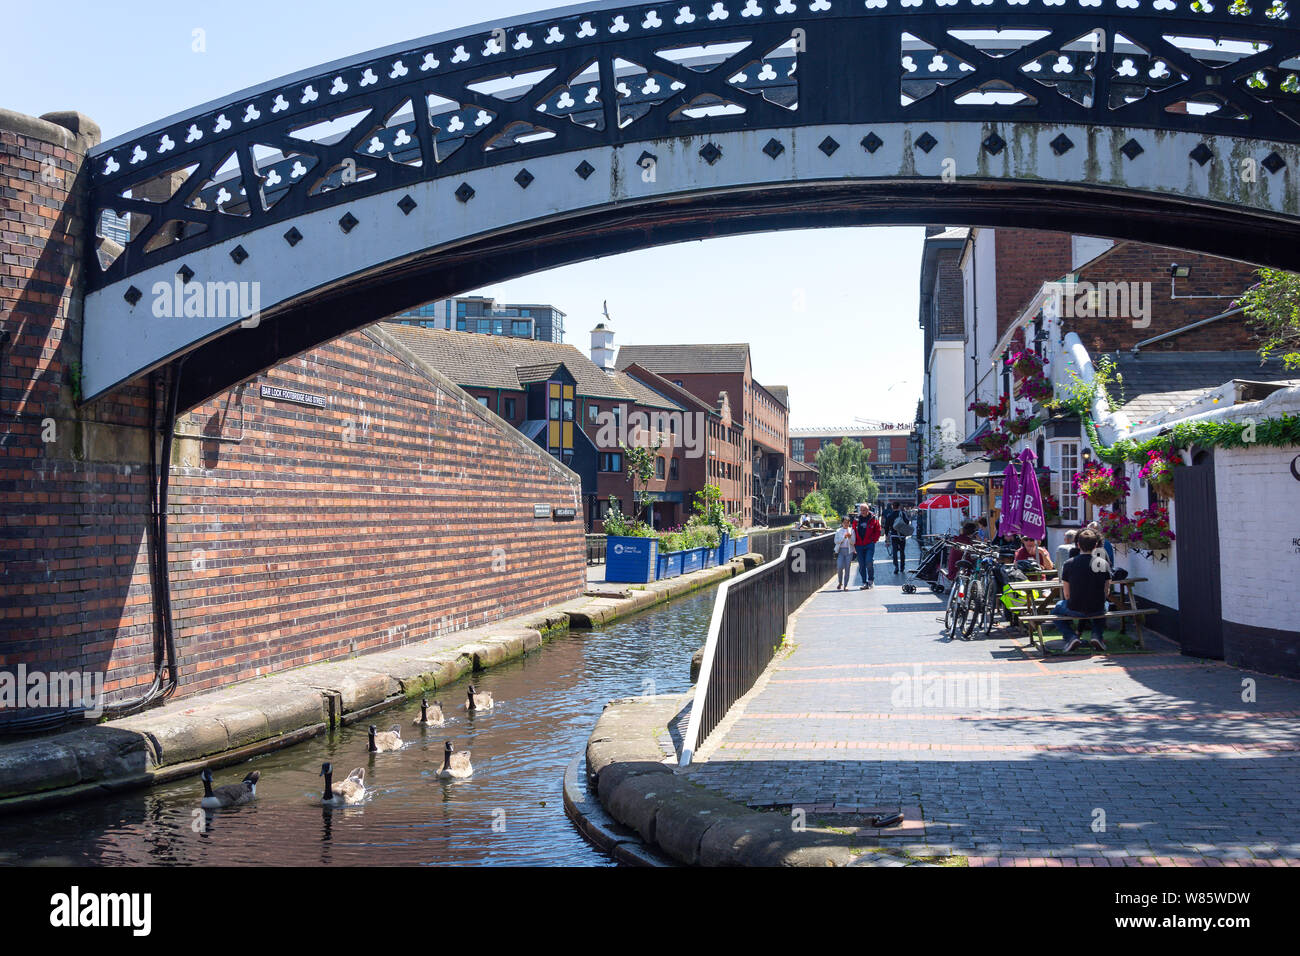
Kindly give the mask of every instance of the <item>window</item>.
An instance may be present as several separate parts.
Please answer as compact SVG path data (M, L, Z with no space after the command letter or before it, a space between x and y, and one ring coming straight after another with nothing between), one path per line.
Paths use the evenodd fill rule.
M679 479L679 461L676 457L670 460L669 475L669 479L675 481Z
M793 458L797 461L802 462L805 460L804 455L804 439L792 439L791 444Z
M479 396L481 397L477 397L477 401L485 408L489 408L489 400L487 397L483 397Z
M1062 524L1077 524L1081 521L1079 498L1073 487L1073 479L1079 468L1079 443L1075 441L1054 443L1056 468L1054 470L1058 478L1056 494L1059 503Z
M516 415L516 406L514 398L505 398L503 401L503 416L509 419L514 419Z
M662 457L657 457L655 464L655 477L662 480L665 476L665 459Z
M574 399L563 399L563 420L572 422L574 419Z
M456 330L463 332L467 330L465 317L459 315L456 321Z
M603 472L622 472L622 457L621 453L604 452L600 454L599 463L599 470Z
M878 446L879 449L878 462L887 462L891 461L891 440L887 438L879 439Z
M600 413L599 406L594 403L589 403L587 406L589 423L594 424L598 422Z
M549 398L549 413L548 418L551 420L559 420L561 416L561 400L558 398Z
M530 323L516 320L511 322L511 335L518 337L530 337Z
M604 519L610 511L612 506L621 511L621 500L616 498L611 497L609 500L597 499L597 519Z
M478 333L490 334L491 328L491 320L481 318L477 320L476 326Z

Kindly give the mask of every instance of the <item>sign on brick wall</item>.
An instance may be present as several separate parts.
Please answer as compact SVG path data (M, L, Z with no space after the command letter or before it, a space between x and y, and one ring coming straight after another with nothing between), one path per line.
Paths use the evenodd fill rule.
M318 395L266 384L261 384L260 389L261 398L288 402L322 409L326 407L326 401L324 397Z

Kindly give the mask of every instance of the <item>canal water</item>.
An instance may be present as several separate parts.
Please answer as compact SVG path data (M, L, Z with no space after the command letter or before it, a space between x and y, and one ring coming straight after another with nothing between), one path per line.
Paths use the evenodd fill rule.
M613 860L587 843L564 814L561 779L568 763L582 748L606 702L614 697L683 691L689 687L689 660L706 635L716 587L711 587L597 630L568 634L517 660L479 674L475 686L494 694L496 708L471 718L461 709L467 680L436 693L449 717L445 728L414 728L419 701L376 714L372 721L383 731L400 722L406 746L396 753L367 754L367 721L215 772L215 784L236 783L254 768L262 773L254 805L208 812L197 810L203 787L198 777L40 814L0 817L0 864L141 865L315 865L320 864L613 865ZM362 805L328 811L318 806L323 782L318 773L324 761L332 762L336 783L356 767L364 767L370 792ZM437 777L445 740L472 752L473 777L446 782Z

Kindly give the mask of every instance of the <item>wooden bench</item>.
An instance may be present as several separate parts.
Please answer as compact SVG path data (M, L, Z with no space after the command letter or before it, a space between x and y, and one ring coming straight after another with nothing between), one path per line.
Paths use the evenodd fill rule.
M1138 647L1145 650L1142 628L1142 619L1147 615L1156 613L1156 609L1122 609L1086 618L1058 618L1055 614L1021 615L1020 620L1027 625L1030 632L1031 641L1037 643L1040 649L1046 654L1043 624L1063 620L1073 624L1078 623L1083 624L1098 618L1109 620L1133 620L1135 624L1135 631Z

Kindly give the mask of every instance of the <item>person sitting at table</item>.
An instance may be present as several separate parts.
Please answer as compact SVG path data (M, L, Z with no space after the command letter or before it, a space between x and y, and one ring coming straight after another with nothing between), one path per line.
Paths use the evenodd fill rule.
M1102 554L1095 554L1102 544L1099 534L1090 528L1086 528L1075 537L1078 551L1060 570L1063 597L1054 608L1055 622L1066 641L1063 653L1070 653L1081 642L1074 630L1074 620L1090 620L1092 634L1091 645L1104 653L1107 649L1103 638L1105 627L1105 614L1111 587L1110 566Z
M1057 564L1063 566L1072 557L1078 553L1074 544L1077 534L1077 530L1072 529L1065 532L1063 544L1057 546Z
M976 523L972 521L967 521L962 526L961 533L953 538L948 553L946 576L949 581L955 581L957 565L965 549L961 545L976 543Z
M1036 539L1029 537L1021 537L1021 544L1013 557L1013 561L1030 560L1036 562L1042 570L1054 570L1054 565L1048 552Z

